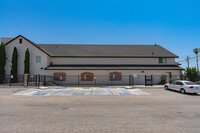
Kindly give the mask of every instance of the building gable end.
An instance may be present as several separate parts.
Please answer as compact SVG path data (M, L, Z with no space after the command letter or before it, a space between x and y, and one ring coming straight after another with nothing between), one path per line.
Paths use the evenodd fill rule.
M21 35L20 35L16 37L11 40L4 45L8 45L9 44L18 38L20 37L24 39L34 46L35 47L42 51L44 53L51 57L51 55L42 49L38 46L36 46L38 45L34 43L28 39Z

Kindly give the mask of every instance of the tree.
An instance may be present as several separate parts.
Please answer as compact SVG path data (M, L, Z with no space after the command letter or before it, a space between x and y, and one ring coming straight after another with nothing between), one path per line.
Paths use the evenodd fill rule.
M29 49L27 49L25 54L24 67L24 74L29 74L30 60L29 61L30 57Z
M186 69L185 73L187 77L188 77L190 81L195 82L196 81L198 76L198 72L196 68L194 67L190 68L186 68Z
M14 47L12 58L12 62L11 71L11 75L13 75L13 79L12 80L13 82L17 82L17 69L18 55L17 49L18 48Z
M6 57L5 44L2 42L0 46L0 83L3 83L5 75L5 71Z

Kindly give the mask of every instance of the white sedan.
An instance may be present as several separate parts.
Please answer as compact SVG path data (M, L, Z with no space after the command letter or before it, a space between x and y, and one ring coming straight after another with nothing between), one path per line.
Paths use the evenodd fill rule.
M177 80L178 81L173 81L173 82L169 84L165 84L165 86L164 86L167 91L169 89L179 91L184 94L185 93L199 93L200 91L200 85L198 85L194 83L189 81L185 81Z

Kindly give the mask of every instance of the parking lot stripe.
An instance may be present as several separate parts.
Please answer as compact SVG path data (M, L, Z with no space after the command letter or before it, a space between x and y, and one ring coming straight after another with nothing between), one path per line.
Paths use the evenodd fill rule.
M92 87L90 94L91 96L92 94L93 88Z
M110 89L108 88L107 88L112 95L114 95Z
M64 89L58 91L52 94L51 95L51 96L63 91L67 89L68 88L64 88Z
M129 93L119 93L119 95L132 95Z
M84 95L84 93L75 93L72 95Z
M73 89L71 90L64 95L67 95L76 89Z
M83 89L83 87L68 87L68 89Z
M47 94L48 93L37 93L35 94L31 95L33 96L43 96Z
M48 87L40 87L40 89L44 90L48 89Z
M90 87L90 89L95 88L101 88L99 87Z

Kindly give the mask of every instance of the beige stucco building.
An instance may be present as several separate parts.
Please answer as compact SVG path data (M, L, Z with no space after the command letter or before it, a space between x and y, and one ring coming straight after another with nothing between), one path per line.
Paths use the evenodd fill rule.
M43 75L62 76L65 78L59 79L54 78L55 80L59 80L66 81L66 83L71 80L67 77L70 75L79 75L81 82L85 81L86 83L92 81L100 75L109 75L109 80L119 82L127 80L123 82L128 82L128 78L122 77L126 75L137 77L140 75L164 75L167 73L171 75L178 75L182 74L183 68L179 67L179 64L174 59L179 57L159 45L87 45L53 44L37 44L24 37L20 35L14 38L1 38L1 41L6 44L6 57L7 57L5 69L6 71L6 75L10 75L11 67L11 63L12 55L14 47L16 47L18 52L18 75L24 75L24 66L25 52L28 48L30 52L30 75L36 75L38 74ZM153 82L159 82L159 80Z

